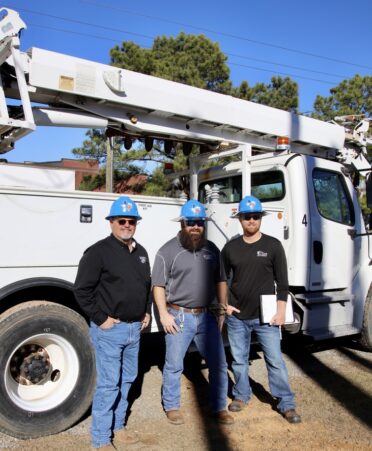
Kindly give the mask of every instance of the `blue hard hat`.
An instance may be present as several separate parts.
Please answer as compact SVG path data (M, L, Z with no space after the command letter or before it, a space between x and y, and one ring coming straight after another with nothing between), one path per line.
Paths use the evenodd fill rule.
M116 200L112 203L109 215L105 218L108 220L115 217L133 217L137 219L142 219L138 212L137 206L135 202L127 196L121 196Z
M237 215L241 214L250 213L258 213L262 215L266 215L267 213L263 210L262 205L259 199L255 197L250 195L251 196L246 196L240 201L238 210Z
M208 220L205 207L198 201L196 200L190 200L184 204L181 209L180 218L179 216L178 220L189 219L193 219Z

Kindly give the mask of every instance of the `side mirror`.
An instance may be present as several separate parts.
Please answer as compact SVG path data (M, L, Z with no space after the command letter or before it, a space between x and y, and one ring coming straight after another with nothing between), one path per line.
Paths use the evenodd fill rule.
M366 177L366 192L367 204L368 208L372 208L372 172L369 172Z

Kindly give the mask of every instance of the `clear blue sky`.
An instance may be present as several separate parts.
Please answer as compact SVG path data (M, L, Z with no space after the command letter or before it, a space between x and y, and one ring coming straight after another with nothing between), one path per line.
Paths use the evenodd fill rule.
M312 111L316 95L328 96L330 89L344 79L357 75L372 75L371 47L372 41L372 0L353 2L342 0L313 0L306 2L296 0L232 0L228 1L214 0L139 0L135 2L124 0L33 0L3 1L2 6L17 10L28 27L22 36L21 49L25 51L32 46L67 54L103 63L109 63L109 49L125 40L131 40L144 47L151 47L152 38L160 35L175 36L181 31L197 34L204 34L220 45L221 50L227 54L233 84L237 86L246 79L251 86L258 82L269 83L273 75L288 75L299 84L300 112ZM84 138L85 131L39 127L36 131L16 143L16 149L2 156L13 162L58 160L62 158L72 158L71 149L80 146Z

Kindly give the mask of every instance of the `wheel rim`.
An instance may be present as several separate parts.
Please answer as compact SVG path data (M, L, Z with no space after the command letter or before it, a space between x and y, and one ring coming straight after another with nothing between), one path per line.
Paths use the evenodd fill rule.
M38 412L51 409L59 405L68 398L75 386L79 375L79 360L75 349L66 339L54 334L40 334L31 337L17 345L12 351L5 368L5 384L8 396L19 408L32 412Z

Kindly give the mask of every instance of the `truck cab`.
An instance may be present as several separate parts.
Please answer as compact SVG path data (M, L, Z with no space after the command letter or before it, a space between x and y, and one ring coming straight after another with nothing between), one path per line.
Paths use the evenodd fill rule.
M296 327L290 326L288 330L299 330L315 339L321 339L358 333L362 324L361 307L357 292L367 292L371 279L371 237L367 235L356 191L350 178L338 162L301 154L288 154L254 159L251 164L251 193L260 199L269 214L262 219L262 231L277 238L282 242L287 258L290 289L294 296L298 323ZM231 218L243 196L242 185L242 163L238 161L200 171L198 190L199 200L207 203L212 220L208 224L208 237L221 248L227 240L241 234L238 219Z

